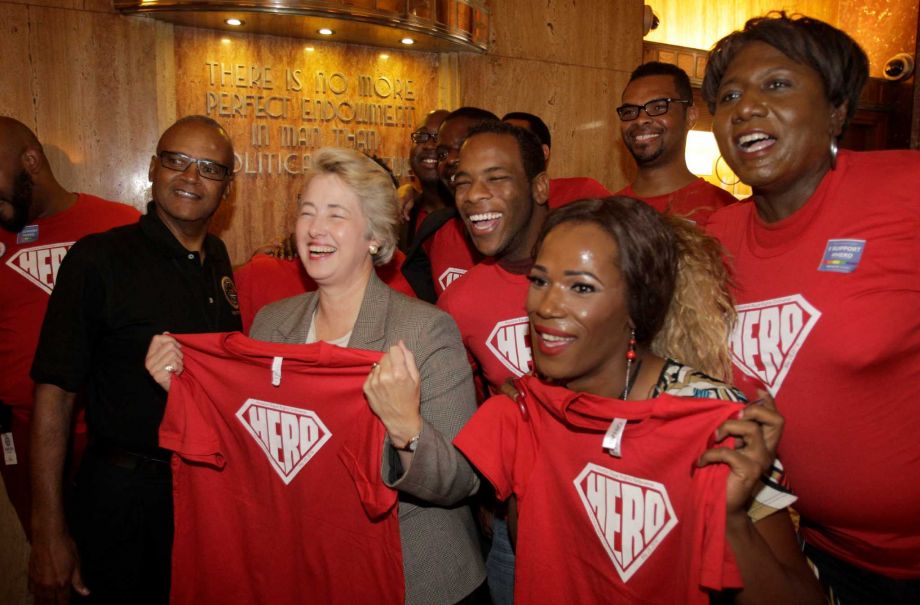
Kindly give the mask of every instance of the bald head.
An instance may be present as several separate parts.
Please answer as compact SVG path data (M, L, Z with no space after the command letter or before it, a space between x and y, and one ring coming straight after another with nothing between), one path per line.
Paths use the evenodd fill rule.
M33 149L42 152L42 146L33 132L21 122L13 118L4 116L0 116L0 153L9 154L17 157L29 149Z
M218 154L223 157L213 159L226 166L232 167L234 162L234 153L232 140L222 126L214 119L201 115L190 115L181 118L164 131L157 144L157 154L167 149L171 140L178 138L184 139L191 138L203 138L210 139Z

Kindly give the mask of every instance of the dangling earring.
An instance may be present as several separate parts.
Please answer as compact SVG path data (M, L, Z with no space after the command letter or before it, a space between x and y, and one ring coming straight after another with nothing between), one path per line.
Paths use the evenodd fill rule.
M830 152L831 166L831 170L834 170L836 167L838 152L838 145L836 137L832 137L830 143Z
M379 250L379 246L375 244L370 244L369 247L369 254L373 256L378 254Z
M630 338L627 352L625 356L627 361L626 368L626 375L623 393L621 399L626 400L629 394L630 388L630 382L631 368L633 361L637 358L636 347L635 331L634 327L631 331L631 336Z

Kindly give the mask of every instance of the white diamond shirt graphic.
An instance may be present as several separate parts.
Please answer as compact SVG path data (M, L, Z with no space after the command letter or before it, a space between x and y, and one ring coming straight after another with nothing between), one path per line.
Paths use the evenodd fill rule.
M50 295L53 289L60 264L74 242L61 242L53 244L20 249L5 262L12 269L24 277L30 282Z
M574 486L581 499L593 528L623 582L627 582L653 554L657 548L678 523L665 486L660 483L623 474L589 462L574 481Z
M442 272L438 279L438 280L442 290L446 290L455 280L464 275L466 271L459 268L451 267Z
M515 375L519 377L529 372L532 353L527 341L529 334L529 319L525 316L498 322L489 335L486 342L487 348Z
M315 412L250 398L241 406L236 415L249 434L253 437L266 455L273 468L286 485L290 483L309 461L331 437L331 433Z
M730 342L733 361L743 372L762 381L774 397L778 393L799 351L822 314L800 294L736 306L738 316Z

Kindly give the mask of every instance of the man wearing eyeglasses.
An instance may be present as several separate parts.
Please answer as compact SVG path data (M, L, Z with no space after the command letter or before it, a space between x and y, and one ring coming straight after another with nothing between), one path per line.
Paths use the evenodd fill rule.
M415 191L403 212L407 218L405 230L401 238L401 247L405 250L410 246L419 227L430 213L450 205L452 196L440 180L438 172L438 159L437 152L438 130L449 112L443 108L428 113L423 121L411 135L412 146L410 150L409 159L412 172L417 179L420 190Z
M221 240L207 232L210 219L230 190L234 160L232 144L226 132L211 118L191 115L176 122L162 135L148 169L153 193L145 215L137 223L85 238L73 246L61 267L48 309L31 373L37 385L33 433L33 547L30 564L30 584L38 603L67 603L73 590L82 595L92 594L93 603L168 603L172 520L171 476L168 453L158 447L157 430L165 408L166 393L149 378L144 363L151 337L162 332L187 333L235 331L241 328L237 299L229 257ZM77 393L84 394L90 442L79 470L73 505L66 520L61 488L67 431Z
M689 78L683 70L673 65L650 61L634 70L623 93L621 106L617 108L623 141L636 162L638 170L635 180L616 194L641 199L661 212L686 217L703 225L712 212L737 200L729 193L690 173L685 160L686 135L698 118Z
M430 213L417 229L414 242L408 251L402 271L420 299L433 303L454 280L460 277L479 260L479 256L469 238L454 205L454 187L453 178L459 162L459 151L469 132L480 123L488 121L498 121L498 117L487 110L475 107L461 107L445 116L437 133L436 146L438 175L450 194L449 206Z

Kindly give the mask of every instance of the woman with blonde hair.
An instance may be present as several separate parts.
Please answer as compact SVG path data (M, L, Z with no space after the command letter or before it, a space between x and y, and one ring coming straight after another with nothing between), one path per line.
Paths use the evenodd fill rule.
M433 306L393 291L378 278L373 267L389 261L396 247L397 211L394 186L387 172L368 157L351 150L328 148L316 152L299 198L299 212L295 233L298 255L319 289L267 305L256 316L249 335L254 339L283 343L311 343L323 341L345 347L386 352L367 378L364 389L369 405L386 429L382 473L384 483L399 492L399 520L407 604L465 602L484 583L485 573L472 514L464 500L478 491L479 479L467 461L450 443L475 410L475 395L469 366L457 327L450 317ZM168 389L169 375L159 369L169 365L181 372L181 353L175 340L163 335L148 355L148 369Z
M684 363L686 359L724 380L730 374L725 342L733 316L718 244L682 220L663 217L646 204L629 197L577 201L550 214L537 241L527 304L536 372L517 381L517 398L500 395L486 402L454 442L493 485L499 498L518 498L515 598L518 603L577 602L707 603L716 592L738 603L821 603L819 587L798 549L789 516L782 510L753 518L749 506L763 473L771 467L783 422L770 403L742 406L743 394L722 381Z

